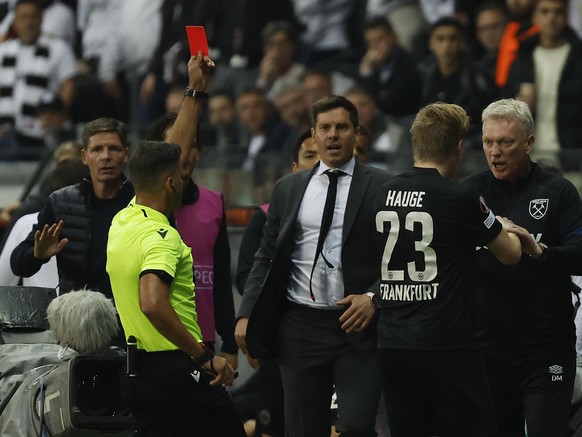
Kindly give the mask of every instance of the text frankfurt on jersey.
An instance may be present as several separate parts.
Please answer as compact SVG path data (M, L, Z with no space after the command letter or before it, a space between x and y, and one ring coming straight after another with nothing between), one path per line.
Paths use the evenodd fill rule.
M381 299L385 301L406 302L411 302L433 300L437 298L439 283L421 284L390 284L384 283L380 285L380 293Z

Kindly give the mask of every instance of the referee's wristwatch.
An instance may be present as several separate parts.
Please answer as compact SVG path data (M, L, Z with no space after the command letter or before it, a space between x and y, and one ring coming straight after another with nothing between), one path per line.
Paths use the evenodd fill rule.
M376 308L377 306L377 297L375 293L373 292L366 292L365 295L369 297L373 307Z
M202 365L210 361L212 364L212 358L213 360L215 354L208 348L202 344L203 352L201 355L197 357L193 357L194 360L198 361L199 364Z
M188 87L186 87L184 91L184 96L188 96L199 100L206 100L209 98L209 94L205 91L193 90Z

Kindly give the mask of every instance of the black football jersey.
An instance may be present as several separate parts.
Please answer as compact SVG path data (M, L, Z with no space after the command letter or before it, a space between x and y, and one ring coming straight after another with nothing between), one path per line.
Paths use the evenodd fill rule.
M501 227L493 212L475 190L442 177L435 168L415 168L412 172L395 177L378 190L374 203L376 234L376 247L381 256L381 281L378 306L380 317L378 328L379 348L414 349L457 349L474 347L474 325L471 311L473 295L473 268L476 246L485 246L499 235Z

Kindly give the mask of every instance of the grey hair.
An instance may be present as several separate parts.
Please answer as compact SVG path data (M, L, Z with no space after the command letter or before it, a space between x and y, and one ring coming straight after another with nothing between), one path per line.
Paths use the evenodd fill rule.
M522 101L514 99L502 99L489 104L483 111L481 119L483 122L489 119L515 119L520 123L527 136L534 135L534 123L532 115L528 105Z
M52 335L59 344L69 347L80 353L97 353L108 347L112 339L118 332L117 312L112 301L99 292L83 289L84 290L72 291L61 295L53 300L47 308L47 317Z

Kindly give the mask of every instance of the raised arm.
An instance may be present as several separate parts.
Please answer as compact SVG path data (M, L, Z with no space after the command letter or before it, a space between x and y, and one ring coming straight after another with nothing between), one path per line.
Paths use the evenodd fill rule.
M182 150L181 161L182 165L186 163L196 142L196 135L198 130L199 112L202 105L201 101L206 94L209 84L211 70L215 63L207 57L204 57L200 51L196 56L192 56L188 63L188 90L192 91L203 92L204 94L193 93L193 96L185 96L177 116L177 118L166 140L170 143L178 144Z

